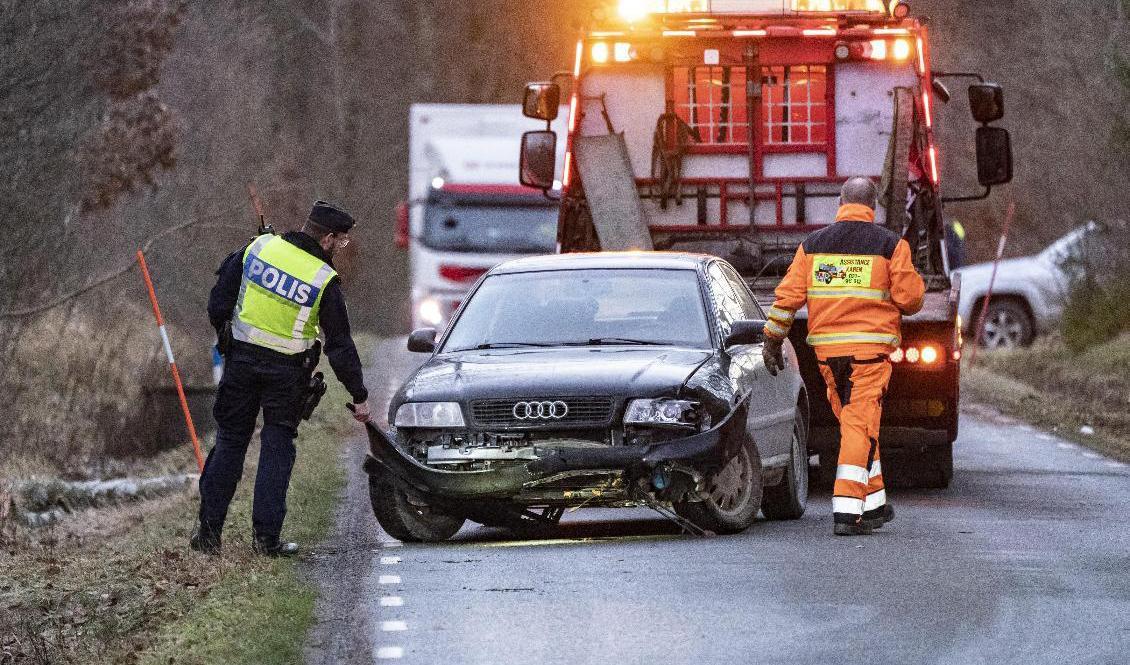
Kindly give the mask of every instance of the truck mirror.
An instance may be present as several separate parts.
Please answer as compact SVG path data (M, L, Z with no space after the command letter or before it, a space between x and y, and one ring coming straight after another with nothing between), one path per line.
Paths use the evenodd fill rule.
M522 138L520 161L520 181L523 186L539 189L547 191L553 187L556 168L556 154L557 134L552 131L531 131L525 133Z
M977 122L984 123L990 123L1001 119L1004 115L1004 104L1003 89L996 83L979 83L969 86L969 98L972 115Z
M433 328L424 328L413 331L410 335L407 342L407 347L410 352L417 353L430 353L434 352L436 345L437 330Z
M976 132L976 146L978 173L978 178L981 185L987 187L1009 183L1013 177L1013 158L1010 135L1006 129L995 127L984 126L978 128Z
M523 105L523 113L526 117L551 122L557 119L560 108L561 90L559 84L548 82L531 83L526 86Z

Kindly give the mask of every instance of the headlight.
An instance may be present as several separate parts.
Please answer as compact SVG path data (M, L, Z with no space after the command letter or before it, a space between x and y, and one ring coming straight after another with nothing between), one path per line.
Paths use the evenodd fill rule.
M428 298L421 301L418 306L418 314L420 319L426 324L437 328L443 321L444 317L443 306L436 298Z
M633 400L628 407L624 419L625 425L652 425L697 426L699 422L699 404L691 401L661 398L659 399L641 399Z
M429 402L427 403L405 403L398 408L394 423L396 427L435 428L465 427L465 423L459 403L447 402Z

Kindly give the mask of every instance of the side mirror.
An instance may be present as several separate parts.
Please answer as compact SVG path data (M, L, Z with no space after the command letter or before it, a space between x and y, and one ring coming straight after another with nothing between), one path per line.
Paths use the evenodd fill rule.
M395 243L398 248L403 249L408 249L410 243L409 204L405 201L401 201L396 208L396 220Z
M1006 129L995 127L983 126L976 129L976 145L978 176L980 184L985 187L990 187L1007 183L1013 179L1013 158L1010 135Z
M415 353L430 353L435 352L437 332L435 328L424 328L413 331L408 338L407 345L408 351Z
M530 131L523 135L522 140L520 162L520 181L523 186L539 189L546 191L553 187L556 167L556 156L557 134L552 131Z
M740 320L732 322L731 331L724 342L724 347L728 349L729 347L756 344L764 342L764 329L767 322L763 320Z
M523 103L523 113L526 117L551 122L557 119L560 110L561 90L559 85L555 83L544 82L540 83L531 83L526 86Z
M1004 99L1003 90L1000 85L993 83L980 83L969 86L969 98L972 116L979 123L989 123L999 120L1004 117Z

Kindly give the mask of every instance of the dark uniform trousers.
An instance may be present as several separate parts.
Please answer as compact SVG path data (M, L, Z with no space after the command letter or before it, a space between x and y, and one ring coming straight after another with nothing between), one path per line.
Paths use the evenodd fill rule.
M229 353L214 407L214 416L217 423L216 445L209 454L200 481L200 521L202 528L220 536L233 495L242 476L245 457L261 409L264 420L258 469L254 491L253 528L256 539L271 540L279 538L286 512L286 495L296 455L294 443L309 373L299 362L291 363L266 358L263 354L252 354L237 348Z

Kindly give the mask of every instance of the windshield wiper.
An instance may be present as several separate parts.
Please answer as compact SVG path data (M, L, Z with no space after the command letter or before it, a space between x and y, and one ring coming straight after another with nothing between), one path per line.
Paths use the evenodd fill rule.
M486 343L480 344L470 349L461 349L464 350L487 350L494 349L517 348L535 347L540 348L546 348L554 346L552 344L525 342L496 342L494 343Z
M577 345L593 346L606 345L636 345L659 346L667 346L665 342L618 337L603 337L601 338L592 338L586 343L582 344L578 343Z

